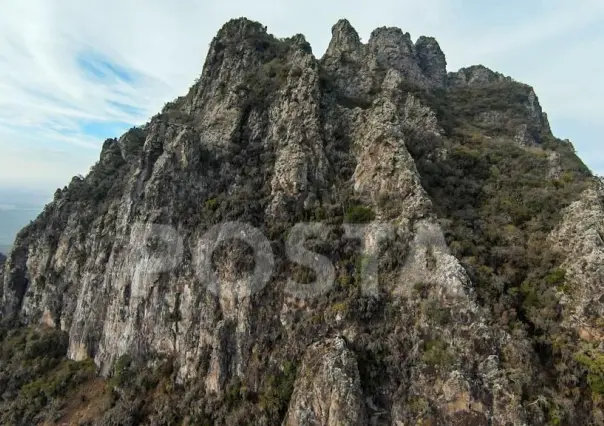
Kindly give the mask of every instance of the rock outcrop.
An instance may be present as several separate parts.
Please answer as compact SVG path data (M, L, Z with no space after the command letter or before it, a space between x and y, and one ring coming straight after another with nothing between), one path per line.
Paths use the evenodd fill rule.
M512 109L502 109L497 107L498 102L493 102L494 108L485 108L471 118L474 124L486 130L509 129L510 134L519 145L524 146L536 145L542 143L544 139L552 136L548 120L540 105L534 90L529 86L514 81L510 78L482 66L468 67L447 75L447 83L453 92L460 91L479 93L476 100L480 103L480 98L485 94L500 97L500 101L507 96L516 106Z
M463 68L456 72L452 72L448 74L447 84L451 87L478 86L482 86L495 83L508 82L512 81L511 77L507 77L500 73L491 70L481 65L480 65Z
M564 287L559 289L562 294L561 303L565 311L565 326L574 329L581 338L590 341L604 342L604 325L602 321L604 313L604 253L604 192L600 185L595 185L582 194L580 199L565 209L563 219L548 239L562 255L565 260L561 265L566 281Z
M548 364L535 347L549 344L530 335L538 327L527 306L527 256L517 255L508 264L501 258L536 244L557 216L546 206L536 215L533 201L493 200L489 191L505 186L539 195L550 190L567 208L550 239L566 257L563 267L574 284L571 298L562 300L569 325L599 340L594 318L604 312L592 302L602 295L602 196L589 190L579 201L572 197L592 179L566 145L555 140L533 89L478 65L447 74L445 57L435 39L421 36L414 44L409 34L395 28L377 28L365 45L347 20L336 23L326 55L318 61L303 35L277 40L260 24L242 18L228 22L212 41L201 77L184 96L171 102L145 125L104 143L99 161L85 178L74 178L18 237L4 269L2 292L2 318L64 330L69 337L68 356L75 361L93 359L102 376L111 376L124 359L149 367L169 359L176 385L200 390L206 409L203 420L215 424L354 425L454 424L459 425L520 425L553 423L557 416L571 423L594 421L598 399L591 403L577 371L572 393L554 387ZM509 153L533 174L525 179L499 153ZM303 248L291 246L291 236L306 236ZM305 222L318 222L311 228L295 228Z
M329 341L315 343L308 350L304 357L289 407L284 426L318 425L330 426L343 425L368 425L356 358L353 352L346 348L346 342L341 338L337 337Z
M422 37L415 45L412 41L410 35L397 28L382 27L373 31L367 44L362 44L357 33L347 20L341 20L333 27L331 41L325 54L321 61L322 66L332 78L331 83L337 94L342 100L364 104L369 104L388 76L398 78L414 85L426 88L433 87L444 87L446 78L446 59L435 39Z
M6 257L4 254L0 253L0 281L3 282L4 266L4 265L6 261ZM2 294L0 289L0 297Z

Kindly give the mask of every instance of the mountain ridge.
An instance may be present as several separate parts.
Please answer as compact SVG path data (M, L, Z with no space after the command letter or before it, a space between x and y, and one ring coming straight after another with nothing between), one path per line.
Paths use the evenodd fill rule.
M445 57L435 39L421 36L415 44L401 29L378 27L364 45L349 22L341 19L332 29L332 40L323 58L316 59L303 35L277 40L259 23L239 18L226 23L212 41L202 74L186 95L170 102L147 123L103 144L100 159L85 178L75 177L16 239L2 276L2 315L5 339L20 332L14 325L50 327L43 333L89 374L91 359L118 397L93 424L320 424L602 424L602 370L596 344L602 340L600 266L604 244L597 228L604 218L602 189L569 144L554 137L533 88L477 65L447 74ZM212 227L235 221L248 224L264 234L275 257L270 281L259 287L244 273L253 271L254 259L243 243L212 244ZM325 269L288 258L297 223L318 222L307 244L331 264L336 280L323 282ZM374 233L343 237L355 222L394 229L391 238L380 246ZM217 284L198 272L210 248L217 251L212 260L221 280ZM21 408L23 425L43 418L44 412ZM377 255L373 279L366 269L371 255ZM28 348L36 341L29 330L21 339ZM60 398L44 389L46 401ZM15 400L26 405L27 392Z

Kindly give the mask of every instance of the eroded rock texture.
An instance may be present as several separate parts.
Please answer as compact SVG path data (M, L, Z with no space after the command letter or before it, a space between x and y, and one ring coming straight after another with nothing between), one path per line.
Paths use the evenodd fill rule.
M575 355L595 356L577 342L602 340L603 207L601 191L567 144L555 139L533 89L478 65L447 74L445 57L435 39L423 36L415 42L398 28L377 28L365 45L347 20L336 23L325 57L318 61L302 35L276 40L260 23L238 18L226 24L212 42L201 77L184 96L170 103L146 125L104 143L99 161L87 177L72 179L34 223L20 233L4 268L2 317L61 329L69 335L68 356L76 361L92 358L104 377L112 374L114 363L125 356L147 366L169 358L174 367L174 383L201 388L200 398L207 403L204 418L212 424L355 425L482 425L593 424L601 422L599 393L590 383L600 374ZM247 245L225 242L211 261L221 280L213 284L198 270L211 244L203 239L212 226L230 221L245 222L263 232L276 258L272 275L265 287L251 281L254 259ZM311 285L313 273L287 259L286 239L293 225L316 220L325 226L306 246L334 264L335 283L307 298L294 297L288 278ZM384 244L369 234L359 240L343 238L342 222L370 220L387 225L392 231ZM376 283L369 291L363 287L363 248L380 254ZM543 306L532 298L549 279L557 289ZM547 239L557 250L551 263L532 254ZM180 421L196 422L191 406L177 409ZM555 344L564 335L565 355L558 355ZM555 381L566 362L565 383Z

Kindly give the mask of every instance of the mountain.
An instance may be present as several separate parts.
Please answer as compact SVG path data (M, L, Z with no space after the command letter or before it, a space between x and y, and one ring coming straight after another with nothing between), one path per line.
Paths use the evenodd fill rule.
M365 45L347 20L336 23L326 55L317 60L303 35L277 40L260 24L242 18L228 22L212 41L202 74L186 95L171 102L147 123L103 144L99 161L85 178L74 178L16 239L3 273L0 373L2 424L186 425L547 425L604 424L603 290L604 262L604 195L602 186L575 154L572 143L555 138L533 88L479 65L447 73L445 56L434 38L421 37L415 42L398 28L377 28Z
M4 265L6 261L6 256L2 253L0 251L0 278L3 277L4 271Z

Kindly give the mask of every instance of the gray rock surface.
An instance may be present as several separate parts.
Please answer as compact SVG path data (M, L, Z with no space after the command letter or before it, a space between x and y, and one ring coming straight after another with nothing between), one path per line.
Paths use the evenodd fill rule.
M170 103L146 125L104 143L99 162L86 178L76 178L57 194L38 219L19 234L2 275L2 316L31 324L42 323L69 333L69 357L76 360L92 358L105 376L122 354L151 364L157 358L173 359L179 383L201 383L206 394L220 399L234 382L260 394L269 374L289 359L300 361L284 425L529 424L529 410L544 420L546 407L524 407L523 393L539 373L535 353L524 330L508 330L476 297L471 276L447 245L444 230L419 173L413 150L439 147L426 156L435 163L448 161L449 151L439 112L427 103L434 90L453 96L471 89L483 94L507 84L520 94L515 111L493 108L465 116L461 125L503 135L522 145L536 147L550 128L532 89L479 65L447 74L445 57L435 39L421 36L414 44L409 34L395 28L377 28L365 45L349 22L342 20L332 28L332 38L324 58L316 59L302 35L280 40L268 34L262 25L242 18L228 22L212 42L202 74L186 95ZM350 275L354 249L335 238L337 231L325 231L322 252L334 256L339 280L329 292L302 300L287 292L290 273L283 240L294 224L327 216L329 223L341 223L347 206L360 204L393 229L391 252L372 295L362 295ZM564 266L574 283L567 321L579 328L602 293L602 196L594 189L566 210L565 218L550 238L568 258ZM254 264L245 248L231 244L212 260L222 281L217 285L198 271L212 242L202 238L213 225L238 220L259 228L271 241L277 262L267 287L257 288L249 276ZM374 377L367 356L380 353L384 377ZM378 243L367 236L364 246L375 251ZM552 153L552 177L560 176Z
M565 260L561 267L564 271L568 283L561 296L561 301L565 311L565 325L578 333L581 338L590 341L604 341L604 328L601 320L604 315L604 256L604 191L599 185L585 191L580 199L565 209L563 220L550 236L550 241L563 256Z
M465 86L477 86L503 82L508 82L513 80L509 77L507 77L500 73L491 70L481 65L478 65L465 68L463 68L456 72L452 72L448 74L448 85L452 87Z
M344 339L337 337L330 340L313 344L307 351L303 359L301 369L298 375L286 418L283 425L288 426L317 425L331 426L344 425L366 425L367 421L356 357L346 346Z

